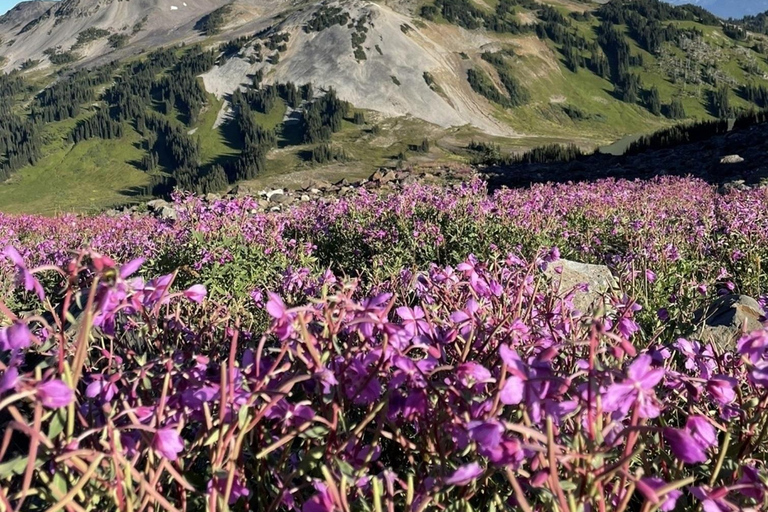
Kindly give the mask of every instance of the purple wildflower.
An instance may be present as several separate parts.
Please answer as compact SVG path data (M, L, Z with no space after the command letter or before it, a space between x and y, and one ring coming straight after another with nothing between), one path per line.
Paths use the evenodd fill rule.
M669 512L674 510L677 501L682 495L682 491L678 490L673 490L668 492L663 496L659 496L657 491L667 485L665 481L657 477L646 477L637 482L637 489L651 502L659 505L658 510L665 512Z
M33 336L27 324L18 321L7 327L0 328L0 350L6 351L13 350L18 350L26 348L30 345Z
M184 296L189 300L195 303L202 303L203 299L206 297L207 291L205 286L201 284L197 284L192 286L183 292Z
M175 429L167 427L156 430L152 444L154 450L160 454L161 456L173 461L177 458L179 453L184 449L184 443L181 437Z
M37 394L43 405L48 408L55 409L68 406L74 399L74 392L65 383L60 380L51 380L37 386Z
M476 462L473 462L459 467L453 474L444 481L446 485L466 486L476 480L485 470Z
M16 249L8 245L3 251L3 255L10 259L16 268L17 274L16 282L19 286L23 285L26 291L30 291L34 290L41 302L46 298L41 284L27 268L23 259Z
M652 358L646 354L642 354L628 367L626 379L620 383L615 383L608 387L604 396L603 403L604 410L608 412L620 412L624 417L635 403L638 408L638 412L641 418L656 418L660 413L660 408L653 388L661 381L665 373L663 368L651 368Z

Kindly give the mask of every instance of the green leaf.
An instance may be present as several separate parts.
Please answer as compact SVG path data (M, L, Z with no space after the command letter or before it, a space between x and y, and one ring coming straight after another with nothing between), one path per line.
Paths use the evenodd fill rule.
M220 431L218 428L213 430L211 434L208 437L203 444L203 446L209 446L216 443L218 440L220 436Z
M24 472L27 462L27 457L19 457L1 464L0 465L0 477L5 478L14 475L20 475Z
M467 500L462 499L460 500L454 501L446 508L446 512L473 512L473 508Z
M300 435L301 438L314 439L321 439L325 437L329 432L328 428L322 425L318 425L307 430Z
M247 407L241 407L239 411L238 412L238 425L241 429L245 427L248 421L249 417L249 413L250 409Z
M68 490L68 483L66 479L61 472L58 472L53 475L52 483L51 481L51 486L56 488L59 496L63 496L67 494Z
M64 429L66 422L65 409L59 409L53 413L50 422L48 432L48 439L55 439Z

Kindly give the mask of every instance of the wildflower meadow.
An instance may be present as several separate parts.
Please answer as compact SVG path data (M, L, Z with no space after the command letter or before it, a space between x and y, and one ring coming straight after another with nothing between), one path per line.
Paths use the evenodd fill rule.
M659 178L649 181L605 181L489 191L480 178L454 186L416 184L399 194L383 195L360 190L351 196L306 202L281 212L264 212L247 196L208 201L194 196L176 196L177 220L163 220L144 214L45 217L0 215L0 319L0 510L259 511L343 512L362 511L727 511L768 509L768 330L743 330L731 346L717 346L698 338L696 311L725 294L749 295L765 307L768 247L767 189L725 190L691 178ZM587 284L562 291L545 272L565 259L608 266L617 281L591 309L580 310L575 301Z

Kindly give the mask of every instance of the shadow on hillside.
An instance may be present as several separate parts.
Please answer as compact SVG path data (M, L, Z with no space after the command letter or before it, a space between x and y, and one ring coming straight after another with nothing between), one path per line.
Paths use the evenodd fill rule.
M488 178L490 188L529 186L534 183L558 183L592 181L608 178L625 179L647 179L659 176L693 176L714 184L721 184L742 180L748 185L755 184L768 177L768 122L744 128L735 129L727 133L713 136L703 141L681 144L671 148L647 149L636 154L617 156L598 153L582 157L570 162L561 163L515 164L489 166L479 170ZM744 160L737 163L721 163L722 158L736 154Z
M147 185L141 186L133 186L128 188L122 189L119 192L120 195L132 198L136 198L147 197L151 196L151 187Z

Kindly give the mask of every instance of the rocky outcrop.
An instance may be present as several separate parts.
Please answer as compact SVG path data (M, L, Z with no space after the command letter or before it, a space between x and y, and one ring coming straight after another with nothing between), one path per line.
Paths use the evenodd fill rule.
M708 306L695 312L695 320L701 327L690 336L704 342L711 342L721 351L735 350L736 343L742 334L762 328L766 313L757 301L749 296L732 294L721 297Z
M278 212L299 204L322 198L346 197L362 189L375 193L389 194L404 190L417 183L432 183L449 184L470 180L477 172L469 167L446 167L431 167L403 170L396 170L383 168L373 173L369 178L355 181L343 179L333 184L317 180L309 180L296 190L282 188L258 190L248 187L247 183L241 183L234 186L225 196L231 197L252 197L257 199L258 210L266 212ZM137 212L145 210L153 216L167 220L175 220L178 215L174 203L161 199L154 199L143 205L135 205L121 209L107 210L106 215L118 215L128 212ZM202 198L210 203L220 200L224 195L208 193Z
M567 294L581 285L587 285L586 289L576 291L573 301L575 307L583 313L590 313L601 307L603 299L606 293L618 287L618 283L607 266L582 263L565 259L560 259L548 264L543 274L555 285L559 294Z

